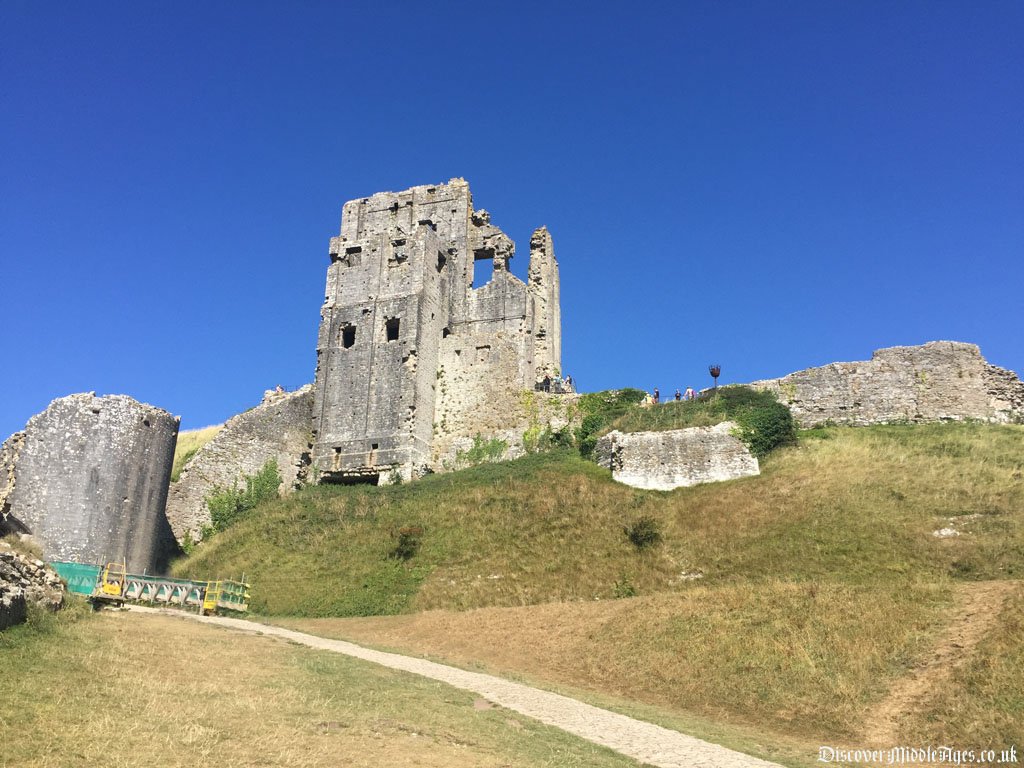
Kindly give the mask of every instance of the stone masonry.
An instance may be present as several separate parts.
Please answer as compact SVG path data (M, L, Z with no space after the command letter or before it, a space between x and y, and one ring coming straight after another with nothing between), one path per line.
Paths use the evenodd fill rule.
M751 386L772 391L789 407L801 429L829 423L853 425L865 425L881 423L974 420L998 423L1010 423L1024 421L1024 383L1012 372L987 363L976 345L949 341L933 341L920 346L892 347L876 351L869 361L831 364L790 374L779 379L754 382Z
M446 184L414 187L401 193L382 193L344 204L340 236L331 239L327 286L318 341L312 461L315 479L328 482L379 482L396 474L406 480L438 467L453 441L514 424L482 425L476 417L486 403L507 410L544 375L560 373L561 341L558 268L549 233L542 226L532 236L528 284L508 272L515 245L491 220L487 211L474 210L468 184L460 178ZM493 263L492 278L482 286L473 281L476 265L484 260Z
M311 437L313 396L311 384L293 392L267 391L260 405L230 419L211 441L204 445L186 465L177 482L171 484L167 508L167 516L178 541L200 540L202 528L210 523L210 513L205 499L217 488L231 488L235 483L244 488L245 477L258 473L271 459L276 460L282 480L280 492L285 493L295 488L304 477L308 463Z
M0 521L6 529L29 534L40 544L47 559L94 563L125 560L131 572L162 572L176 548L164 511L179 420L167 412L120 395L97 397L91 392L56 399L44 412L31 417L24 432L13 435L0 450Z
M711 427L697 427L673 430L626 433L614 431L600 438L594 450L598 465L611 469L614 480L638 488L657 490L667 490L704 483L728 480L759 474L758 460L749 451L743 442L733 435L737 425L732 422L724 422Z

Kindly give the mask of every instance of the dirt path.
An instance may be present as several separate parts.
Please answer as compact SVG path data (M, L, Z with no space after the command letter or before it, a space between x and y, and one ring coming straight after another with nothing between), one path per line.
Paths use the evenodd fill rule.
M1000 610L1007 596L1018 586L1018 582L991 581L961 585L955 607L956 617L939 639L925 662L897 682L886 697L870 714L866 721L864 733L866 742L883 747L898 745L901 722L929 694L941 688L955 670L969 659L973 650L998 620Z
M470 672L421 659L367 649L348 642L333 640L286 629L237 619L200 616L173 611L133 607L131 611L154 611L247 632L279 637L311 648L336 652L440 681L457 688L474 692L492 702L616 751L643 763L661 768L781 768L781 766L649 723L595 707L561 695L533 688L489 675Z

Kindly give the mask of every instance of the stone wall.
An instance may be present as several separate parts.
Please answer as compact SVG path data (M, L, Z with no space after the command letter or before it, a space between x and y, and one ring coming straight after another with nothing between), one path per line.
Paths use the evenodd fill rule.
M229 488L236 483L244 487L244 477L256 474L272 459L276 460L282 479L280 492L285 493L295 488L303 479L308 464L311 438L313 395L311 384L293 392L268 391L260 405L230 419L211 441L205 444L184 467L177 482L171 484L167 506L167 516L177 539L182 542L189 536L195 541L199 540L202 528L210 523L210 514L205 499L217 488Z
M827 423L865 425L881 423L968 420L1007 423L1024 420L1024 384L1014 373L987 363L976 345L949 341L935 341L919 346L892 347L876 351L869 361L831 364L794 373L778 379L754 382L751 386L773 391L791 410L800 427L807 428Z
M18 553L7 542L0 541L0 631L25 620L29 603L51 611L58 610L63 604L65 590L60 577L40 560Z
M439 470L460 468L459 455L473 448L477 436L484 440L501 440L507 445L501 459L512 459L524 455L546 431L552 434L566 429L573 430L579 426L580 414L577 405L579 396L574 394L559 395L520 389L510 380L505 380L503 390L498 385L503 382L498 378L486 391L476 386L472 366L452 370L442 369L438 382L444 405L455 404L451 409L444 407L438 411L431 465Z
M8 487L2 503L9 528L30 532L48 558L89 563L126 560L130 571L162 572L176 548L164 512L179 420L167 412L120 395L99 397L87 392L54 400L46 410L30 419L23 434L12 437L1 452L6 466L0 473L0 484Z
M732 479L759 474L759 463L743 443L732 434L736 427L734 422L726 422L710 427L698 427L674 430L630 433L614 431L600 438L596 444L595 454L598 464L612 471L613 479L633 487L656 490L670 490L679 487Z

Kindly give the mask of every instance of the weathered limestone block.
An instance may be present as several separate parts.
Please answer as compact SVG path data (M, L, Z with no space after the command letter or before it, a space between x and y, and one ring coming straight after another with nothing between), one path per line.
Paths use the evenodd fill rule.
M628 433L613 431L598 440L595 451L598 464L611 470L615 480L633 487L656 490L667 490L704 483L728 480L760 474L758 461L741 441L732 434L737 425L731 421L709 427L700 427L663 431Z
M754 382L751 386L773 391L791 410L800 427L806 428L828 423L855 425L901 422L921 422L955 420L979 420L998 423L1009 423L1024 420L1024 383L1012 372L987 364L976 345L949 341L935 341L919 346L893 347L876 351L869 361L831 364L794 373L779 379Z
M24 431L4 444L5 468L0 469L0 484L8 488L0 504L5 511L7 528L29 532L43 549L46 558L91 563L126 560L130 571L161 572L176 549L164 511L179 420L167 412L122 395L99 397L87 392L54 400L46 411L31 418Z
M205 499L217 488L230 488L236 483L244 487L244 477L255 475L271 460L276 460L282 481L279 491L284 494L297 487L304 478L304 471L308 464L311 438L313 395L311 384L293 392L267 391L260 405L230 419L211 441L205 444L185 466L177 482L171 484L166 513L178 542L190 535L193 541L200 540L202 528L210 523L210 513Z

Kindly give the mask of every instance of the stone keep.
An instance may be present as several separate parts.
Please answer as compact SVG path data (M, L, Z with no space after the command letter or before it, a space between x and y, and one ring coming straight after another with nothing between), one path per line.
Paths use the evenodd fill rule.
M340 236L331 239L326 293L318 339L312 465L317 480L331 482L388 481L394 473L407 480L438 464L447 441L471 435L484 413L498 411L492 425L501 425L500 411L512 411L512 400L546 374L560 373L561 343L558 267L549 233L542 227L532 235L528 284L508 272L515 244L491 222L487 211L474 211L468 183L455 178L446 184L414 187L401 193L382 193L344 204ZM492 277L485 285L474 285L475 266L484 260L493 263Z
M179 420L165 411L119 395L100 397L90 393L72 395L53 401L45 411L31 418L24 431L11 437L0 451L0 522L9 529L31 534L42 546L46 559L96 563L125 560L130 572L163 572L177 547L164 512Z

